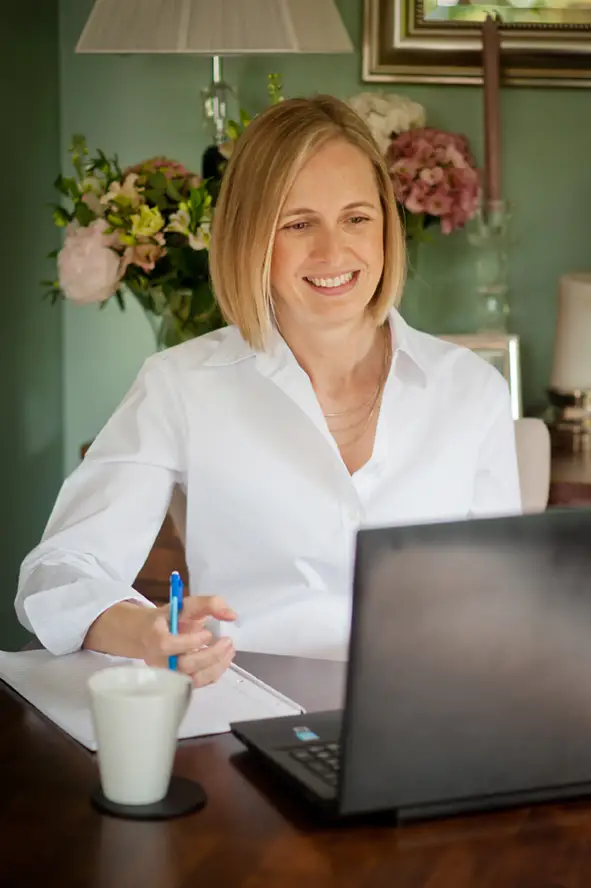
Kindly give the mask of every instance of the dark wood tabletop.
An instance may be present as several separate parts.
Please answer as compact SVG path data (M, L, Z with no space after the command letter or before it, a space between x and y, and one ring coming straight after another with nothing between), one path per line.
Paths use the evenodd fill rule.
M0 684L1 821L0 886L4 888L75 888L274 888L475 888L589 888L591 884L591 801L537 807L396 827L390 817L374 817L343 826L325 821L266 770L259 767L230 735L179 742L174 772L201 781L209 796L208 806L199 813L167 822L136 822L103 816L90 807L89 796L97 781L96 757L67 737L9 689ZM343 666L329 662L242 654L240 664L299 700L309 709L339 705L343 687Z

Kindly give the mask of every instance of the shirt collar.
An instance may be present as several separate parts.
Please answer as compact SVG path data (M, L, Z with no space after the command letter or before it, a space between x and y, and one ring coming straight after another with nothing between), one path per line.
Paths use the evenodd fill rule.
M253 349L244 339L236 326L229 326L220 331L217 344L204 362L205 366L224 366L234 364L252 357L256 357L258 369L266 375L270 374L282 364L290 352L285 342L276 327L272 328L268 343L264 352ZM400 373L410 373L409 378L424 385L427 381L429 360L423 345L423 334L409 326L396 309L392 309L389 316L392 335L393 354L400 360Z
M257 369L265 375L270 375L287 361L293 355L274 324L273 325L264 351L259 351L250 346L242 336L238 328L232 325L218 332L219 337L216 345L209 356L203 362L204 366L218 367L231 365L252 358L256 359Z
M217 340L210 353L203 362L203 366L224 366L233 364L254 356L256 352L245 340L236 326L231 325L216 331Z
M408 374L409 380L425 386L427 382L429 373L429 357L424 347L424 334L410 327L396 309L392 309L389 316L392 335L393 354L396 359L397 364L396 370Z

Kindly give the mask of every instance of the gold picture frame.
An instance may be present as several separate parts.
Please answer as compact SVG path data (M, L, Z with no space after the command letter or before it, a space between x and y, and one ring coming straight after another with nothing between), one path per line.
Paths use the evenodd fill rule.
M463 346L472 350L498 370L508 382L511 401L511 410L513 419L519 419L522 415L521 372L520 363L520 337L516 334L488 333L440 335L441 339Z
M502 74L504 85L591 87L591 0L505 0L499 3L482 3L478 0L364 0L363 62L362 79L367 82L412 83L440 83L468 85L482 85L482 49L481 24L487 14L498 14L501 19Z

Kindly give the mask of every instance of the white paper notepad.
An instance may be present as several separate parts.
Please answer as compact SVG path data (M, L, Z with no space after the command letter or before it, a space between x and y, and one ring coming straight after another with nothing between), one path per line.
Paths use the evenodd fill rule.
M0 652L0 678L63 730L90 750L97 750L89 705L87 681L94 672L112 665L130 664L138 668L144 668L144 662L87 651L57 657L44 650L35 650L14 653ZM179 729L178 738L183 739L229 732L230 722L299 714L305 711L302 707L233 664L216 684L195 690L187 713Z

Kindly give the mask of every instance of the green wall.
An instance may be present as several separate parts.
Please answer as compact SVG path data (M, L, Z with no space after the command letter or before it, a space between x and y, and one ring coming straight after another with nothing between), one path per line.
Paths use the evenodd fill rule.
M502 91L505 195L515 206L514 238L511 257L512 329L522 336L525 405L531 412L543 400L551 363L557 280L565 271L589 268L591 174L588 169L591 145L591 91L511 89ZM158 153L166 153L199 170L201 151L206 141L200 118L199 91L209 80L209 65L205 59L168 56L76 56L73 49L91 5L91 0L60 0L62 81L61 106L62 146L73 132L85 132L91 145L119 154L124 164ZM147 322L137 309L123 316L114 304L100 313L93 307L77 308L68 304L64 312L65 468L69 470L77 463L79 446L98 431L129 385L145 355L153 349L153 338ZM460 234L422 246L417 276L408 285L402 309L410 321L433 333L468 331L473 320L473 264L464 236ZM333 56L230 59L225 68L227 79L240 87L243 106L256 112L266 103L266 72L282 72L287 95L324 91L345 97L359 90L376 88L360 81L360 56ZM430 124L466 133L478 158L482 158L482 93L477 87L413 87L398 88L426 106ZM361 0L336 0L356 47L361 46Z
M2 262L2 345L0 352L2 431L0 438L0 480L2 511L0 554L0 649L15 649L25 640L26 634L18 625L12 609L20 561L40 536L62 477L63 443L61 357L61 310L43 302L39 282L52 274L51 264L43 258L59 243L46 206L53 199L51 186L59 159L58 0L21 0L2 6L0 29L0 106L3 112L0 145L0 169L2 173L2 208L0 212L0 238Z

